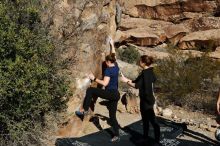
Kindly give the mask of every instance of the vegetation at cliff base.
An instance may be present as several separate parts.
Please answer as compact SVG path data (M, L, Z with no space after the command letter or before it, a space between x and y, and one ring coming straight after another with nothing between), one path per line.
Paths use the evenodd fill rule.
M136 50L134 46L129 46L124 49L118 50L119 57L121 60L129 63L133 63L137 62L137 61L140 57L140 53Z
M58 66L57 65L57 60L54 53L55 47L54 47L41 23L38 6L41 4L37 1L29 0L1 0L0 3L0 112L0 143L4 145L28 145L28 142L34 142L31 144L36 144L37 139L34 135L34 129L39 126L41 129L44 125L44 119L46 114L50 112L56 112L65 109L65 101L62 97L66 95L67 88L63 77L57 75Z
M217 94L216 96L214 92L218 89L219 83L217 78L219 78L220 66L220 62L212 59L208 57L208 53L204 53L203 55L196 57L189 53L184 53L180 51L176 48L169 48L171 55L167 58L163 60L157 62L158 66L155 69L158 79L157 85L160 89L162 93L164 93L163 97L168 99L178 105L191 107L193 109L205 109L208 111L215 111L215 106Z

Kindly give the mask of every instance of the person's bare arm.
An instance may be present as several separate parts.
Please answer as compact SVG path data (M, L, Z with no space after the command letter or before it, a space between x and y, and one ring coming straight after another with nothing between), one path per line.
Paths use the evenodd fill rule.
M88 76L90 79L98 83L99 84L104 85L102 86L107 86L109 84L110 78L111 77L106 76L105 75L103 80L95 78L95 77L91 72Z
M114 43L114 41L111 37L110 42L110 48L111 46L110 50L110 54L114 54L112 53L116 54Z
M127 84L132 87L135 88L135 83L132 82L132 80L128 79Z
M110 44L110 54L115 54L115 59L117 59L116 56L116 52L114 44L114 41L111 37L109 42Z
M100 84L106 87L109 83L110 79L110 77L106 76L105 76L103 80L97 79L93 80L96 82L99 84Z
M128 84L130 86L134 88L135 88L135 83L131 82L133 81L131 80L126 77L121 73L121 78L122 82L124 82Z

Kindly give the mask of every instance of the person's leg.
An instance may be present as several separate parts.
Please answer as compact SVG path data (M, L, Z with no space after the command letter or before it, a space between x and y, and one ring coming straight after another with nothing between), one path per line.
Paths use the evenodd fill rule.
M143 138L146 139L148 138L149 126L150 119L149 119L147 114L145 110L141 109L141 113L143 125Z
M160 138L160 127L156 119L156 117L153 109L149 109L147 113L149 114L149 118L152 125L154 129L155 138L156 142L158 142L159 144Z
M90 105L92 100L92 97L98 97L109 100L118 100L118 96L117 98L114 93L110 92L109 91L98 88L93 88L91 87L87 89L86 94L84 101L83 107L85 111L88 111Z
M94 112L95 108L96 100L97 102L98 97L94 97L96 96L92 97L92 100L90 105L90 109Z
M119 136L119 125L116 117L117 107L118 101L110 101L109 104L109 115L111 124L114 130L114 132L115 136Z

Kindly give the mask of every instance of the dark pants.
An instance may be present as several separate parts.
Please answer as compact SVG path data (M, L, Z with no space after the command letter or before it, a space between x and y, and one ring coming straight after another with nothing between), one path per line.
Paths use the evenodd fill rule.
M92 97L99 97L104 99L109 100L109 115L110 121L114 130L115 136L118 136L119 134L119 125L116 118L116 114L118 101L120 99L120 95L118 91L116 90L105 90L98 88L93 88L91 87L87 89L86 94L84 101L83 107L85 111L88 111L89 108L92 100Z
M159 142L160 140L160 127L156 120L156 117L153 109L144 109L142 106L141 108L141 114L143 123L143 127L144 137L145 138L147 139L148 137L149 127L149 123L151 123L154 129L154 133L156 142Z

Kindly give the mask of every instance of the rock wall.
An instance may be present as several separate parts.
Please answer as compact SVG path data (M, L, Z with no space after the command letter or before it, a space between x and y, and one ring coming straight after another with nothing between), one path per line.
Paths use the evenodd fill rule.
M44 0L45 7L47 7L42 17L45 23L46 22L50 29L50 33L58 43L59 47L65 48L60 52L62 59L74 63L70 68L71 72L74 76L76 75L79 77L83 76L86 72L91 71L98 75L99 71L96 70L100 62L101 57L108 47L106 44L106 39L108 35L113 36L116 29L115 18L115 0L66 0L62 0L50 1Z
M101 76L101 68L103 60L104 60L105 54L109 52L109 46L106 40L107 40L108 36L114 37L116 30L116 1L114 0L41 0L44 7L43 10L42 17L41 18L53 39L58 51L57 53L58 57L62 60L62 65L65 67L64 72L68 75L71 82L71 89L74 94L70 99L68 103L67 115L71 115L75 111L82 101L85 92L85 88L80 88L84 86L77 84L83 84L87 82L85 75L91 72L93 72L97 78ZM67 124L57 132L59 136L66 136L77 135L81 130L83 128L81 120L70 116Z
M118 42L129 43L144 47L151 47L153 48L162 44L172 44L179 47L180 49L193 50L197 48L204 50L209 48L213 51L211 57L218 59L220 59L219 52L217 48L220 46L220 39L218 34L220 27L220 20L219 16L220 6L220 0L153 0L119 0L120 5L123 13L121 22L116 37Z

